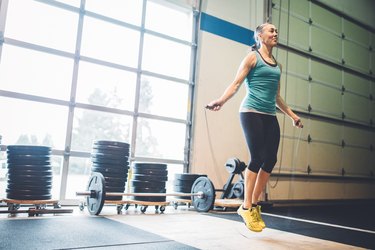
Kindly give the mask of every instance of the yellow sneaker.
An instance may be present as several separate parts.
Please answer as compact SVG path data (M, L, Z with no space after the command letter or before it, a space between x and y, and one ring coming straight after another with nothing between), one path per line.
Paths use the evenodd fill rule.
M240 215L244 221L244 222L249 230L256 232L261 232L262 230L262 228L260 224L259 223L257 211L257 209L255 208L248 209L244 210L242 204L237 211L238 215Z
M261 214L261 206L259 205L257 205L255 211L256 209L259 224L262 228L262 229L266 228L265 222L263 220Z

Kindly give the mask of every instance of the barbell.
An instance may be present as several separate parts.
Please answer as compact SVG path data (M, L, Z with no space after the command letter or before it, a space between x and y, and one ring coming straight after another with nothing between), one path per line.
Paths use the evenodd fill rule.
M176 196L191 196L192 203L195 209L200 212L206 212L213 208L216 194L215 193L215 189L213 183L206 177L201 177L197 178L193 184L191 189L191 193L128 193L106 192L105 187L105 181L104 177L101 173L97 172L93 172L89 180L87 187L87 191L80 192L76 192L76 196L87 196L86 201L88 210L91 215L99 215L104 205L106 197L113 196L138 196L153 197Z

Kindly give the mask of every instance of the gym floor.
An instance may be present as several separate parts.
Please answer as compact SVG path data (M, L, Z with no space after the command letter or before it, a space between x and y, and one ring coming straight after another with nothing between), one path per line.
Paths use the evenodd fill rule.
M150 207L143 213L137 208L131 206L121 214L117 214L116 206L110 205L105 205L100 216L90 216L87 210L81 211L75 206L72 214L47 214L36 217L29 217L25 214L10 215L6 214L0 214L0 249L221 249L352 249L375 249L375 205L370 203L365 205L336 206L276 207L269 208L262 214L267 226L260 234L249 231L234 210L229 211L213 210L207 213L199 213L184 205L178 206L176 210L171 206L167 206L163 214Z

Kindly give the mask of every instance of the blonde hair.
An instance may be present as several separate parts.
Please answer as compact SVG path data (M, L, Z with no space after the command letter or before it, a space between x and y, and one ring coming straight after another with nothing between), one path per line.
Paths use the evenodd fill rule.
M262 45L261 40L259 38L259 34L263 33L263 30L266 25L270 24L272 24L267 22L265 23L264 23L256 27L256 29L254 35L255 44L254 45L256 49L259 49Z

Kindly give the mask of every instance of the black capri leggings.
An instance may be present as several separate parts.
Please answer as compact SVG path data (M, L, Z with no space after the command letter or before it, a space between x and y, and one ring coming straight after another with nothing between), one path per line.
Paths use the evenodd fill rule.
M253 112L240 112L240 120L241 124L245 137L248 147L250 153L251 159L248 165L248 169L253 172L258 173L261 167L266 173L271 173L277 161L277 153L279 145L280 137L280 128L278 122L277 117L273 115L262 114Z

